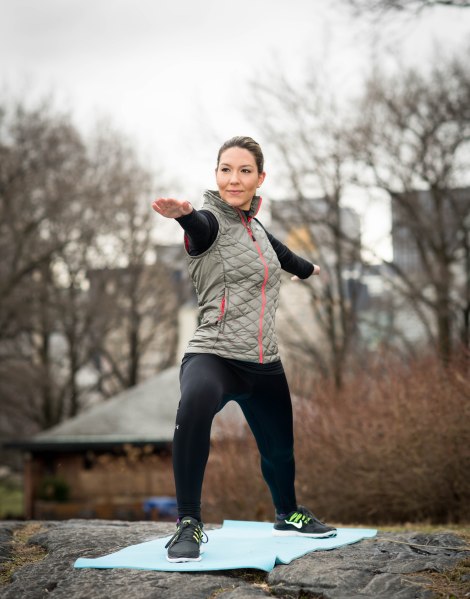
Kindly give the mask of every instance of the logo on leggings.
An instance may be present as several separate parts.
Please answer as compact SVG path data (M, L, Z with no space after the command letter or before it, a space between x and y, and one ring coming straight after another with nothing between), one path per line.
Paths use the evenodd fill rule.
M179 428L179 424L176 424L175 429L178 430Z

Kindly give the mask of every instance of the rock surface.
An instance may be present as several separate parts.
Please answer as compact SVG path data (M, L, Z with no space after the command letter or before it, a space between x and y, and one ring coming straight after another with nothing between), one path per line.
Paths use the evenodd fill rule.
M47 552L43 559L23 566L15 571L10 581L0 586L0 598L5 599L123 599L246 599L266 597L314 599L350 599L354 598L409 599L430 599L435 595L421 584L429 572L443 572L469 556L468 547L463 539L452 533L417 534L380 533L376 538L326 552L314 552L285 565L276 566L270 574L255 570L245 570L193 573L175 573L151 571L121 570L74 569L73 564L77 557L93 557L116 551L128 545L142 542L172 533L175 526L171 523L106 521L92 520L70 520L66 521L35 523L42 528L26 540L27 534L22 535L23 541L14 541L14 531L26 533L32 523L16 522L0 522L0 567L15 561L19 543L38 545Z

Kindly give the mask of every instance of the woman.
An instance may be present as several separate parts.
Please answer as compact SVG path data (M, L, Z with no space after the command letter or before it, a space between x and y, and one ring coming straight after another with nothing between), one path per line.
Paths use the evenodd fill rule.
M310 512L297 504L294 484L295 472L291 397L279 354L274 325L279 298L281 268L302 280L320 272L320 268L299 257L266 231L255 217L261 205L261 198L255 194L265 179L263 154L259 145L250 137L234 137L222 145L217 158L216 179L218 191L205 192L203 209L196 211L189 202L159 197L151 207L162 216L176 219L183 229L190 273L196 288L200 312L200 322L183 358L180 372L181 398L177 413L173 447L173 461L179 517L175 534L168 544L167 559L172 562L200 561L200 543L205 536L201 519L201 489L210 446L210 432L213 418L230 399L238 402L254 435L260 452L262 474L270 490L276 512L273 534L327 537L336 535L336 529L321 522Z

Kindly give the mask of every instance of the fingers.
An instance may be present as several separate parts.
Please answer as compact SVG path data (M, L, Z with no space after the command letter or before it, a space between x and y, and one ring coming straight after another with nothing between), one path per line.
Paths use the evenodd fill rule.
M171 198L159 198L152 203L152 208L161 214L175 206L177 202L179 201Z
M181 216L186 215L191 213L193 208L192 208L191 204L187 201L178 200L173 198L157 198L152 204L152 208L158 213L163 216L169 218L177 218Z
M162 210L161 205L162 207L161 199L157 199L159 200L155 200L152 204L152 209L161 214L162 212Z

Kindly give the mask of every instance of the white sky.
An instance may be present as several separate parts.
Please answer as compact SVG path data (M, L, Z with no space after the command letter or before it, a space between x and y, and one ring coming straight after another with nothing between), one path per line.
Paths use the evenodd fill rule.
M15 94L21 91L34 95L53 90L60 105L71 110L78 125L84 129L90 128L98 117L109 117L114 125L134 138L147 158L174 183L175 195L196 202L204 189L213 187L213 170L218 146L232 135L251 135L263 145L263 135L243 111L247 97L247 82L279 65L293 77L301 77L309 62L328 64L333 84L340 94L359 88L361 79L367 72L373 57L387 50L400 53L405 63L424 64L432 59L433 45L439 43L448 50L463 48L470 39L470 9L436 8L424 13L419 19L392 19L374 27L364 19L353 19L345 3L339 0L238 0L232 3L212 0L0 0L0 81L3 89ZM366 231L382 234L387 225L386 212L369 207L366 217ZM276 166L270 158L269 146L264 145L268 176L262 193L268 198L277 196Z

